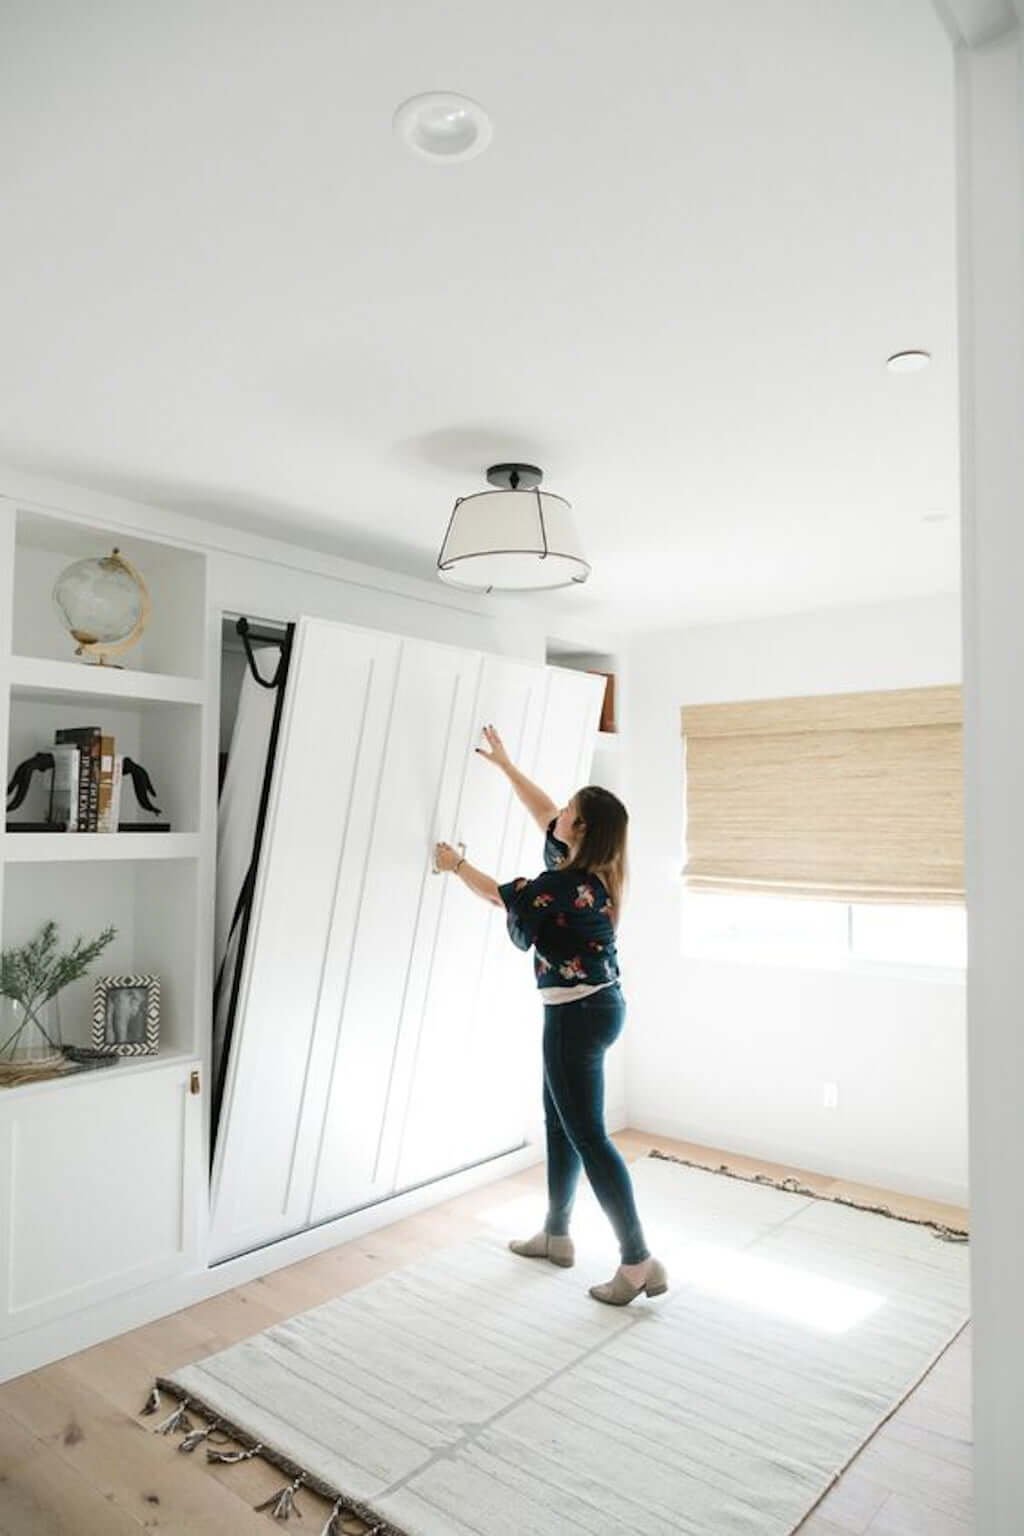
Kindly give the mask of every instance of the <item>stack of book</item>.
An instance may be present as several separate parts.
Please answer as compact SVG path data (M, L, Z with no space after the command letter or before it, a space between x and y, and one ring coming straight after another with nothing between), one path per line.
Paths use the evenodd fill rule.
M122 774L122 755L115 751L115 738L103 734L99 726L60 729L55 732L54 763L49 818L51 824L64 826L67 831L94 832L116 832L118 828Z

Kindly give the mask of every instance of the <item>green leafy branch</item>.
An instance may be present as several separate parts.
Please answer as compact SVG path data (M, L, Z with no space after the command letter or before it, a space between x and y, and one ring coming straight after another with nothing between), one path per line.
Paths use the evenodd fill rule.
M58 952L57 924L51 920L46 923L36 937L21 947L3 951L0 955L0 995L11 997L22 1004L28 1013L33 1013L40 1004L56 996L62 989L81 978L115 936L117 931L113 925L108 926L95 939L87 941L80 936L64 954Z

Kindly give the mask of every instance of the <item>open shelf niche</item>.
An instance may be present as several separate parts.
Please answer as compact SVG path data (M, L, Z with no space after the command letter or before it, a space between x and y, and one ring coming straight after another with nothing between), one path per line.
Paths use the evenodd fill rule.
M0 932L4 948L27 942L49 918L57 922L62 949L80 935L89 939L113 923L118 935L84 979L61 992L61 1028L66 1044L90 1044L93 979L104 974L159 975L161 987L160 1055L104 1069L101 1074L201 1053L208 1026L208 946L202 914L211 841L212 794L204 793L204 734L209 688L206 659L206 560L201 554L44 511L5 504L0 512L0 610L10 617L0 629L0 748L6 785L18 764L52 748L58 728L96 726L151 776L159 818L137 803L130 779L123 780L119 820L144 830L113 832L11 831L12 825L47 821L51 775L36 773L24 803L7 816L0 837ZM124 666L98 666L74 654L74 643L57 614L51 595L57 575L74 560L108 554L116 547L141 572L152 598L152 616L139 643L123 655ZM54 1080L56 1090L97 1074L84 1073ZM153 825L170 821L171 831L149 830Z
M12 656L56 661L89 674L96 670L74 654L74 642L60 621L50 597L57 577L74 560L107 556L115 547L142 575L152 598L152 616L139 642L125 656L126 673L156 674L200 680L204 669L204 625L195 623L205 601L205 557L199 553L18 507L15 511ZM120 681L112 686L131 686Z
M89 975L65 988L59 995L62 1034L65 1044L89 1046L94 982L97 976L154 974L160 977L160 1052L196 1052L197 896L197 859L159 860L137 859L116 861L28 862L5 861L3 900L3 948L20 945L33 938L48 919L57 922L62 951L80 936L90 941L111 923L118 932L93 966Z

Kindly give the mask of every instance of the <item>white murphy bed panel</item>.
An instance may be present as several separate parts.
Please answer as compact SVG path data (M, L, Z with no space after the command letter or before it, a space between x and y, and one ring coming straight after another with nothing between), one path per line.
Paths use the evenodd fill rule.
M603 688L599 678L322 620L301 619L295 634L234 1025L212 1180L209 1258L219 1262L524 1145L540 1101L537 1006L530 963L505 937L503 912L429 870L435 841L465 842L470 861L504 879L537 871L542 837L501 773L474 754L484 723L496 723L516 764L555 797L566 796L589 776Z

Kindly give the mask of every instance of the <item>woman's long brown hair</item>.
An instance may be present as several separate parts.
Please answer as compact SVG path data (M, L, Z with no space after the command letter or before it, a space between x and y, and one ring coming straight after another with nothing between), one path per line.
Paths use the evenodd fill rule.
M578 825L583 824L582 835L576 852L560 867L565 870L579 869L598 875L608 890L612 905L611 921L617 927L628 877L627 854L628 812L618 797L603 787L592 785L579 789L574 797Z

